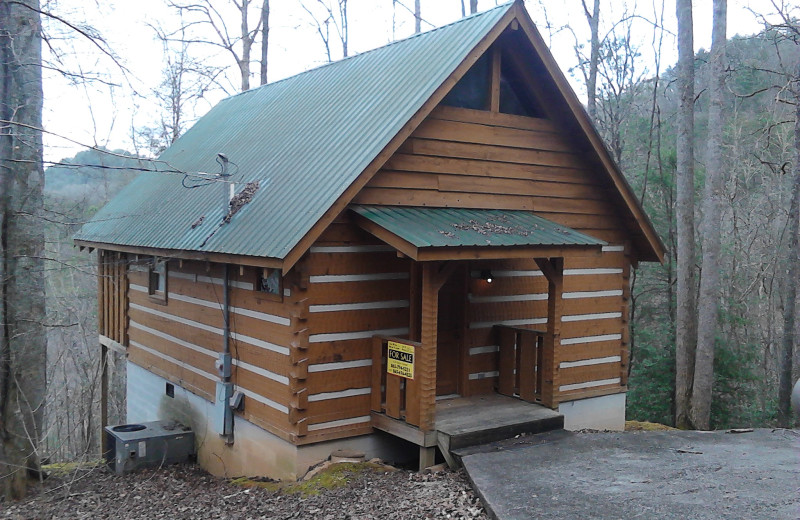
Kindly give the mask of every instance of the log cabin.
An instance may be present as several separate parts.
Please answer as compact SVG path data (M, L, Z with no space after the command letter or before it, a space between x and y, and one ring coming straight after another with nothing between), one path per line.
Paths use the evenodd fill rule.
M498 410L505 404L546 411L566 428L622 429L628 368L630 276L639 261L663 261L664 245L519 0L407 39L232 96L215 106L79 231L74 243L98 252L100 345L126 355L128 422L175 418L195 429L200 463L214 473L294 479L337 449L348 448L388 458L409 446L418 447L420 468L433 464L437 448L450 460L444 426L455 417L478 417L487 428L497 419L481 415L481 405Z

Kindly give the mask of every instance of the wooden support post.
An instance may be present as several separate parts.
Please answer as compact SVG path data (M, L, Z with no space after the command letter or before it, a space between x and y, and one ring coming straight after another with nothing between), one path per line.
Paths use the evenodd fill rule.
M435 463L436 446L429 447L419 446L419 471L423 471L425 469L434 465Z
M421 268L421 264L417 262L411 261L410 271L409 308L409 338L413 341L420 341L421 327L421 285L422 281Z
M499 112L500 106L500 89L501 67L501 54L499 45L495 45L492 50L491 61L492 72L491 75L491 85L490 108L492 112Z
M547 333L544 343L542 355L542 380L543 386L541 392L542 404L554 409L558 407L560 348L560 341L561 321L563 313L563 258L536 258L535 260L538 266L548 280L548 312Z
M417 368L419 383L418 393L420 404L420 423L419 428L423 431L433 430L435 426L436 368L437 359L438 307L438 291L441 286L439 279L438 265L434 263L424 263L422 275L421 322L421 339L422 347Z

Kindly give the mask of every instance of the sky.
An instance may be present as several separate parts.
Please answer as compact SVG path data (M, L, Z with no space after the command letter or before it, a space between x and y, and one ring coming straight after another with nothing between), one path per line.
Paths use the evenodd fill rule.
M46 56L61 69L88 75L96 79L88 83L45 69L45 160L54 162L72 155L89 145L133 151L132 136L134 129L156 125L160 116L151 91L163 78L163 44L155 38L154 26L175 27L180 21L164 0L51 0L47 6L61 17L97 33L105 40L104 49L114 56L114 61L102 50L57 22L45 20L45 31L51 42L45 49ZM275 81L326 63L324 47L310 16L303 8L300 0L272 0L270 18L269 80ZM601 0L601 37L616 20L627 14L637 15L632 27L632 34L642 53L641 75L655 75L655 55L661 56L661 71L673 65L677 58L675 38L676 24L674 0ZM586 99L579 75L570 72L577 62L574 48L576 40L588 42L588 26L579 0L526 0L528 11L581 99ZM350 54L362 52L411 35L413 31L413 0L399 0L393 17L391 0L349 0ZM761 25L752 12L762 10L769 0L728 0L728 36L757 33ZM455 21L461 17L461 0L421 0L422 31ZM709 48L712 17L711 0L694 0L695 48ZM191 120L199 117L220 100L236 90L236 70L231 66L227 90L211 92L195 106ZM209 62L232 63L232 58L223 51L205 47L201 51ZM665 28L660 44L653 37L654 20ZM483 11L503 2L495 0L479 0L478 9ZM235 31L239 13L234 11L226 14ZM258 85L257 67L254 63L252 85ZM341 49L333 47L333 60L341 58ZM306 5L313 6L317 0L305 0ZM230 0L213 0L220 5Z

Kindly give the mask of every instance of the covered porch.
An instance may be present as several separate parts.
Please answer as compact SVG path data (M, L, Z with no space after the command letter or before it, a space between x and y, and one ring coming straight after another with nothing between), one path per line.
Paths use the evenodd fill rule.
M486 442L518 434L562 427L564 418L552 410L558 408L558 351L561 327L564 259L573 256L599 256L604 242L524 211L370 206L351 206L358 225L397 250L397 254L411 259L408 338L373 337L371 410L373 427L420 445L420 468L433 465L436 446L451 465L450 450L468 443ZM467 362L466 340L472 332L467 309L471 286L494 283L492 266L513 259L532 261L547 281L546 318L540 318L535 330L530 322L520 326L498 315L492 322L489 342L496 347L496 366L489 372L496 381L491 389L475 392Z

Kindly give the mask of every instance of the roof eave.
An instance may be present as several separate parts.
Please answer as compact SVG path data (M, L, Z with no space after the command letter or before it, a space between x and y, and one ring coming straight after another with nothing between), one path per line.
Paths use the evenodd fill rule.
M149 256L155 256L172 259L202 261L279 269L283 269L283 260L275 258L210 252L190 250L164 249L160 248L136 246L91 241L78 239L73 239L74 245L83 248L113 251Z

